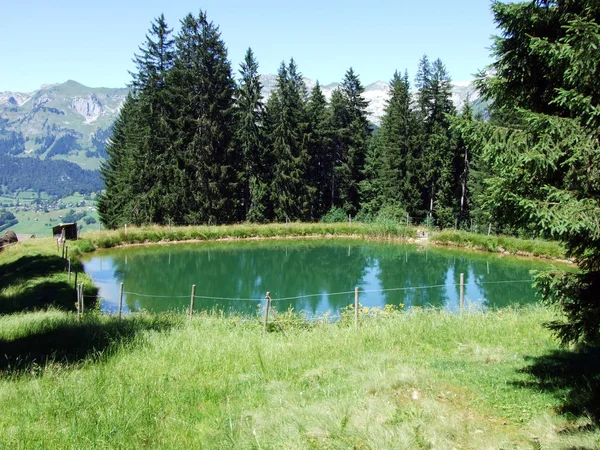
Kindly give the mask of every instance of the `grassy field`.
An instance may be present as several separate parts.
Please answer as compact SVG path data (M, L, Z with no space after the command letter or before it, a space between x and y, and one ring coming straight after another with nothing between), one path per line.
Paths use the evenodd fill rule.
M263 336L260 319L247 321L203 314L189 321L180 316L133 316L123 320L93 315L77 324L72 313L51 311L0 317L0 400L2 407L0 426L0 448L157 448L420 449L594 449L600 445L598 389L599 352L580 354L561 351L541 323L553 317L550 311L540 308L468 314L461 317L438 311L416 311L363 320L357 332L350 323L302 325L282 320L285 334L274 330Z
M7 248L0 258L0 448L21 449L58 448L128 448L344 449L600 449L600 350L562 350L542 323L557 318L553 310L540 306L491 312L469 311L461 316L438 310L361 312L360 329L354 330L351 311L338 322L305 323L294 313L280 315L281 328L273 322L263 336L261 318L226 317L204 312L189 320L181 315L133 315L122 318L102 316L90 304L81 323L76 318L72 278L69 282L64 263L53 239L32 239ZM86 234L84 240L68 243L73 258L98 246L178 239L206 239L280 235L347 234L393 237L406 236L409 231L386 229L368 233L361 224L312 225L290 224L267 227L256 226L134 229ZM79 275L86 283L86 296L96 292L87 275Z

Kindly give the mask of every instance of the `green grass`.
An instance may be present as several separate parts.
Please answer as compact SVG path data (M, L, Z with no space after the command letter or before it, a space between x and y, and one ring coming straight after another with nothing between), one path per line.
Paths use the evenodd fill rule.
M102 248L111 248L119 245L176 241L262 238L324 236L349 236L397 239L406 239L416 237L416 229L399 225L380 224L346 223L290 223L288 224L269 224L265 225L249 224L218 226L198 226L176 227L171 228L163 226L129 227L116 230L95 232L91 231L82 234L82 238L88 240L95 246Z
M75 289L75 272L78 272L78 282L84 282L85 296L96 296L97 288L93 286L91 279L83 271L83 267L77 256L81 254L80 246L86 243L67 242L71 259L71 277L69 278L67 261L62 258L62 248L57 248L56 240L50 239L32 239L18 243L3 250L0 254L0 314L11 314L23 311L43 310L52 307L70 311L74 310L76 302ZM88 307L95 306L88 303Z
M0 402L4 405L0 422L0 448L257 448L356 448L363 449L542 448L596 448L600 438L592 387L598 388L598 353L589 355L583 373L565 373L557 359L568 365L580 358L560 351L542 323L554 317L550 311L538 307L524 310L507 310L484 314L475 312L459 316L429 309L364 318L358 331L347 321L296 326L284 320L285 334L273 331L263 337L261 321L202 314L189 321L179 316L133 316L118 322L116 318L92 316L77 324L72 313L52 311L0 317L0 351L6 356L0 367ZM577 405L570 404L574 393L579 397ZM578 405L565 416L560 412Z
M430 239L435 243L445 245L452 245L471 248L493 252L506 252L512 254L527 256L545 257L559 259L565 258L565 248L558 242L539 239L531 240L505 236L490 236L462 231L444 230L436 234Z
M600 351L571 352L560 348L543 323L555 319L555 313L541 306L487 312L469 311L460 317L441 310L361 311L359 330L354 329L351 309L336 323L306 322L293 313L279 315L285 334L274 321L263 336L261 317L247 318L202 312L189 321L184 316L136 314L122 318L101 316L91 307L80 323L75 315L73 288L52 238L27 240L0 252L0 448L30 449L47 448L161 448L418 449L536 449L591 449L600 447ZM413 229L375 228L360 224L290 224L286 225L176 228L157 227L88 233L83 240L68 243L73 258L100 246L172 240L324 235L349 235L399 238L412 237ZM86 283L88 296L96 292L87 276L79 275Z

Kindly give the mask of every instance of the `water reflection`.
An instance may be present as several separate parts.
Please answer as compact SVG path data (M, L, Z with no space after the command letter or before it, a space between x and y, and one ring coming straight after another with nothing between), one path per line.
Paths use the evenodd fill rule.
M403 305L407 307L432 306L457 310L459 301L459 275L464 272L466 301L482 307L501 307L516 303L524 304L535 301L535 294L530 282L532 269L544 269L549 265L541 261L504 258L490 254L483 254L408 245L354 241L286 241L194 244L122 249L95 253L85 264L85 268L99 288L104 310L115 311L118 305L119 285L123 281L126 294L124 299L125 309L133 311L142 309L154 311L181 309L188 307L192 284L196 285L196 309L220 308L250 314L256 313L266 291L270 291L277 310L292 308L312 314L334 313L353 302L355 285L361 289L360 302L367 306ZM216 301L202 297L220 297ZM288 297L302 298L276 301Z

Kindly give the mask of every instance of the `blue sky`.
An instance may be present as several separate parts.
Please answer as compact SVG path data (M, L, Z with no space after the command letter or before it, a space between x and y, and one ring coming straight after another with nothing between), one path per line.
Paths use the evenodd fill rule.
M0 91L32 91L47 83L63 82L72 79L93 87L123 87L131 80L128 71L133 69L132 58L155 17L164 13L169 25L177 30L181 18L189 12L196 14L200 7L207 12L209 19L219 26L236 73L247 47L252 47L260 66L261 73L275 73L281 61L294 57L303 75L326 84L341 80L346 70L352 66L364 85L380 80L388 81L396 70L408 69L410 78L414 78L419 59L425 53L432 59L441 58L454 81L468 81L476 71L490 63L490 37L496 33L488 0L426 0L344 1L312 0L289 2L222 0L189 1L127 0L74 1L70 0L5 0L2 6Z

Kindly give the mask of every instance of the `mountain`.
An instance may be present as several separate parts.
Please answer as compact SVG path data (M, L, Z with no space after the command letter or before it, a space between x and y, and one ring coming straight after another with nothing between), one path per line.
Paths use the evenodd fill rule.
M65 159L75 162L85 169L95 169L106 155L104 148L111 131L112 124L128 92L127 88L89 88L75 81L70 80L61 84L45 85L35 92L25 93L0 92L0 155L36 156L40 159Z
M365 86L364 98L369 102L367 109L369 120L378 126L385 111L386 102L389 97L389 83L382 81L378 81ZM453 101L460 112L467 97L473 102L479 105L479 94L472 82L458 82L453 83L452 96ZM263 94L267 99L276 86L277 79L277 75L261 75L261 81L263 85ZM340 83L333 83L325 85L321 85L321 89L327 100L329 101L334 90L342 85ZM317 83L309 78L304 78L304 82L310 91Z
M39 90L29 93L0 92L0 160L3 155L36 157L41 160L67 160L75 163L85 169L97 169L106 155L105 146L111 132L111 126L128 92L128 88L89 88L75 81L70 80L64 83L42 86ZM388 95L389 83L379 81L366 86L364 95L369 104L367 110L371 121L378 125L384 112ZM477 100L479 96L471 83L455 83L453 89L453 99L459 110L469 94L472 102ZM261 79L264 87L264 96L268 97L276 86L277 75L262 75ZM341 84L333 83L321 86L326 99L330 99L333 92ZM315 80L305 79L307 87L311 90L315 85Z

